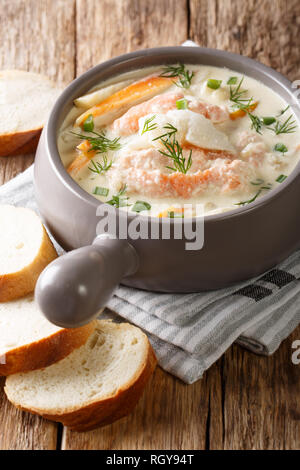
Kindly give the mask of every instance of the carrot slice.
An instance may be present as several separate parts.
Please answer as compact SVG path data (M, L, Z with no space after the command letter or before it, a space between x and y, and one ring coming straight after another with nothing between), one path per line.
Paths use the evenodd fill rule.
M132 105L137 104L148 99L170 87L173 83L173 79L168 77L152 76L134 83L113 94L107 98L98 105L92 107L78 117L75 124L80 127L87 117L92 114L94 118L101 116L105 116L110 113L114 113L129 109Z
M163 211L158 214L158 217L162 218L163 217L169 217L169 215L172 211L175 214L182 216L184 215L184 208L176 208L172 206L167 209Z
M67 168L67 172L73 176L75 176L90 160L94 157L96 153L95 151L90 151L91 147L90 143L86 140L83 140L77 147L77 148L80 152L80 153Z
M242 110L243 109L239 109L235 111L230 113L229 115L231 120L236 120L236 119L244 117L246 115L246 111ZM247 108L248 111L252 111L255 110L258 105L258 102L255 102Z

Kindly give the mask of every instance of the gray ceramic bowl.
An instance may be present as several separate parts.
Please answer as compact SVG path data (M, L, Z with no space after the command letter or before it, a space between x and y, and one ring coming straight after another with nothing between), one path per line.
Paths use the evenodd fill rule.
M38 302L48 318L55 323L64 326L73 326L85 323L104 305L118 283L142 289L165 292L195 292L221 288L260 274L270 269L300 246L300 218L298 212L298 203L300 196L299 164L288 178L278 187L253 203L222 214L207 216L204 223L204 247L196 251L186 251L186 239L142 239L123 241L97 238L94 243L98 218L96 212L99 202L76 184L63 167L57 148L57 135L59 127L72 105L73 100L101 81L127 71L149 66L169 63L204 64L228 68L257 79L271 88L289 102L295 102L290 82L277 72L251 59L223 51L192 47L169 47L144 50L120 56L96 66L72 82L60 96L53 109L37 149L34 177L36 197L41 214L58 242L67 250L81 249L71 252L48 266L40 278L36 292ZM300 115L299 108L295 104L294 111L299 119Z

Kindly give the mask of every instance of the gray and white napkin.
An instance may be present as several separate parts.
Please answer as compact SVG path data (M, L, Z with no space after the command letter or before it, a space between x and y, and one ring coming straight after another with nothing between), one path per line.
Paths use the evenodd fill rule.
M192 383L201 378L203 374L234 342L258 354L270 355L278 348L280 344L297 326L300 322L300 252L296 252L274 269L259 277L232 287L211 292L188 294L165 294L143 291L122 286L118 288L108 304L109 308L119 315L110 314L107 310L105 314L120 322L124 318L142 328L148 335L157 355L160 366L167 371L188 383ZM0 188L0 202L31 208L37 211L32 182L33 166ZM64 251L56 244L60 254Z

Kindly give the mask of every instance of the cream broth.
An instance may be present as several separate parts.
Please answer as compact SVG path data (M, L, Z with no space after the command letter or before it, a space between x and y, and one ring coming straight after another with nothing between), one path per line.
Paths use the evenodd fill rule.
M124 210L139 212L144 215L176 217L195 215L195 204L202 204L205 214L212 214L226 211L249 204L276 187L292 172L300 157L300 131L296 117L286 102L269 88L254 79L225 68L186 65L183 69L174 65L176 71L164 68L148 68L122 75L96 87L83 97L79 97L63 123L58 138L58 147L63 163L75 181L85 190L101 201L109 203ZM171 78L165 76L177 71L178 75Z

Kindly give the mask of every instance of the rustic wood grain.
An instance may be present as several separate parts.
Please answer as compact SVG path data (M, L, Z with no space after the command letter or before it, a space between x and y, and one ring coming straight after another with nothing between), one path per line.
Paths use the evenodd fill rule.
M74 79L75 67L75 0L0 0L0 69L17 68L45 74L61 85ZM1 386L0 391L0 449L55 449L57 444L57 425L21 412L13 408L7 401ZM4 183L29 166L33 162L34 155L19 156L0 158L0 184Z
M99 1L95 0L77 0L76 19L77 63L77 75L102 61L127 52L149 47L178 45L187 39L188 29L187 0L181 0L103 0Z
M44 74L60 85L67 83L73 79L75 74L75 63L74 59L75 51L75 0L1 0L0 31L1 44L0 53L0 68L16 68Z
M181 44L188 36L204 46L215 47L248 55L282 72L292 80L298 78L300 50L300 2L296 0L154 0L0 0L0 68L18 68L45 73L59 83L64 83L98 63L119 54L146 47ZM57 446L68 449L300 449L300 410L299 405L300 367L291 363L291 342L300 338L300 326L271 358L260 357L234 346L207 372L202 380L190 387L158 369L140 402L132 415L112 425L87 433L80 434L64 429L62 443L57 433L57 425L14 409L7 401L0 387L0 449L53 449ZM27 167L34 160L32 155L0 159L0 184L8 180Z
M157 368L157 369L139 404L131 415L109 426L86 433L78 433L65 430L62 442L62 449L87 449L91 450L100 449L153 449L204 449L206 445L206 428L209 393L208 384L206 379L195 384L188 386Z
M4 383L4 378L0 378L0 450L55 450L57 443L57 427L56 423L51 423L46 421L39 417L22 412L9 403L5 396L3 389Z
M277 449L300 449L300 404L299 400L300 388L300 367L292 363L291 356L293 351L291 345L294 340L300 338L300 326L296 331L290 336L272 357L263 357L250 354L235 346L228 351L224 358L224 369L223 373L225 402L224 403L224 436L223 449Z
M227 50L245 55L258 60L267 65L272 67L286 75L292 80L299 78L299 53L300 31L300 4L299 0L252 0L190 0L190 37L202 46Z

